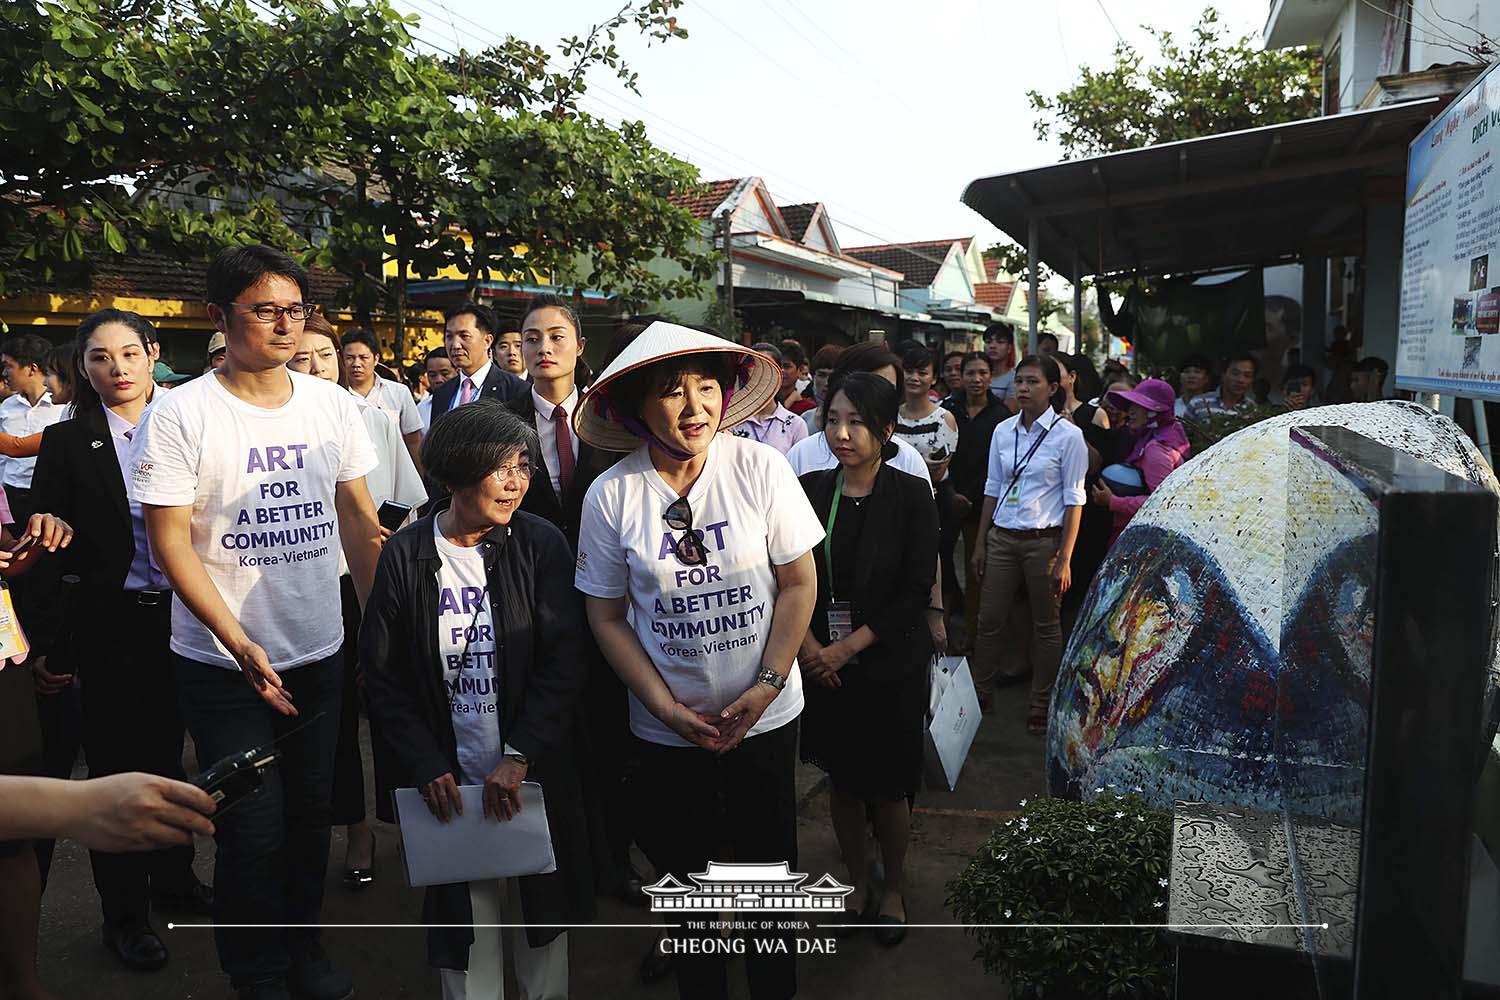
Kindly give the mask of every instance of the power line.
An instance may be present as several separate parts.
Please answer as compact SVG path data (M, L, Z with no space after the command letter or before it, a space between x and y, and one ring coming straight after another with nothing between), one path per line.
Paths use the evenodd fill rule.
M1125 39L1113 20L1105 6L1103 0L1096 0L1097 5L1121 44L1125 44Z
M787 10L795 14L830 42L832 46L847 57L849 65L857 69L863 69L863 64L859 57L850 52L806 13L790 5ZM815 44L809 36L794 24L773 4L772 0L763 0L764 6L785 24L808 45L809 49L820 57L824 56L825 52ZM870 82L912 114L918 115L922 113L908 102L903 95L887 86L882 79L876 77ZM851 74L847 79L854 79Z

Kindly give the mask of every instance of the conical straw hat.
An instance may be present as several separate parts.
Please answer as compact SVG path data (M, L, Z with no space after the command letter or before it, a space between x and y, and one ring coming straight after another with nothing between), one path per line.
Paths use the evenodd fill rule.
M723 352L741 356L737 379L721 417L720 430L726 430L759 412L779 391L782 374L780 366L770 358L720 337L676 324L658 321L647 327L595 379L574 411L574 429L579 438L597 448L618 452L634 451L644 441L621 424L622 416L609 403L609 387L621 376L663 359L698 353Z

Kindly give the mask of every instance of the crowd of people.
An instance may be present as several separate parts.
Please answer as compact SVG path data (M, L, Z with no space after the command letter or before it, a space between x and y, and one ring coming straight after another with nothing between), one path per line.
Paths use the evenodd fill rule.
M853 892L849 909L886 948L905 939L908 826L920 784L929 668L936 653L965 653L986 714L1000 685L1029 683L1025 730L1041 735L1065 640L1092 576L1131 515L1190 454L1182 420L1237 409L1253 390L1255 359L1184 362L1178 385L1095 367L1044 335L1039 353L1018 359L1009 327L991 326L982 351L947 353L876 339L808 354L796 340L740 346L710 330L643 316L618 327L596 377L584 362L584 325L567 299L538 295L508 330L486 306L467 302L446 314L443 341L414 371L387 378L374 334L336 331L309 303L306 272L281 252L253 246L225 250L206 274L212 338L203 375L185 381L162 369L156 331L139 315L108 308L86 318L66 348L26 334L0 345L10 397L0 404L5 572L31 648L0 671L0 782L53 804L8 817L0 832L0 979L16 996L37 996L36 912L56 835L76 836L89 846L104 943L128 969L157 970L171 959L152 913L175 910L212 917L220 966L241 998L348 998L354 981L325 954L317 931L334 827L344 828L343 885L358 892L376 881L376 818L394 822L393 790L415 788L439 821L463 812L462 787L480 786L484 819L503 823L521 811L523 782L542 786L556 871L426 888L427 955L446 998L501 996L506 958L532 1000L568 994L568 929L592 921L599 892L643 900L630 849L637 845L657 873L685 882L714 860L797 864L796 760L827 772L832 826ZM274 744L280 759L261 791L223 812L185 777L184 746L190 734L198 767ZM654 944L641 969L651 979L674 971L685 999L728 995L723 953ZM751 996L795 995L795 950L770 947L746 957ZM192 836L217 838L212 887L194 875ZM1282 389L1288 402L1312 400L1313 377L1289 366ZM359 719L367 718L375 787L367 790ZM66 783L81 745L91 780ZM108 833L89 810L116 810L118 829ZM714 932L676 928L680 944Z

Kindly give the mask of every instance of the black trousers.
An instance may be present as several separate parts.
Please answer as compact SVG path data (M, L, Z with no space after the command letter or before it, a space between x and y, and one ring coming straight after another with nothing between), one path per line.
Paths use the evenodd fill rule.
M347 826L362 822L366 817L366 799L363 758L359 740L359 725L362 702L362 686L358 669L358 638L362 615L351 577L345 574L341 579L341 608L344 627L344 646L342 652L343 672L340 722L334 764L331 822L335 826Z
M173 656L179 702L200 759L206 767L228 755L266 746L278 739L279 763L265 772L263 788L216 817L215 886L215 924L256 924L256 929L217 926L215 936L221 965L235 988L287 975L294 962L316 948L330 842L329 827L334 758L341 706L342 656L337 652L324 659L283 671L280 675L300 714L286 718L268 707L239 671Z
M745 740L738 748L720 757L698 747L671 747L637 740L642 760L637 786L643 806L638 840L659 873L669 873L683 884L692 885L691 875L704 873L710 860L730 860L741 863L787 863L795 872L797 859L794 771L798 725L794 722ZM729 996L725 955L692 953L688 940L710 938L715 931L694 931L684 927L669 933L681 1000L718 1000ZM783 1000L796 994L796 956L792 932L756 932L755 937L772 942L765 955L750 941L745 957L750 994L754 1000ZM699 910L693 917L705 920L718 919L716 914ZM759 914L740 914L758 920Z
M184 725L178 706L173 659L169 649L171 597L158 598L156 604L142 604L136 593L122 591L91 602L90 632L109 643L83 642L76 647L87 652L79 664L83 717L83 741L90 778L138 770L183 780ZM191 867L195 850L189 845L142 853L115 854L90 851L91 866L106 926L128 927L148 921L151 889L176 893L196 881Z

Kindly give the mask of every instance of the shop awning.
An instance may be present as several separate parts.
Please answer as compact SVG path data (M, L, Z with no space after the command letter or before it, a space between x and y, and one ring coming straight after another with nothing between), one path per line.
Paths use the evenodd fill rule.
M1082 275L1173 274L1279 263L1305 256L1358 256L1363 250L1365 208L1370 186L1404 175L1408 142L1443 108L1445 99L1436 97L1378 108L1159 145L976 180L969 184L961 200L1024 247L1034 226L1039 260L1065 277Z

